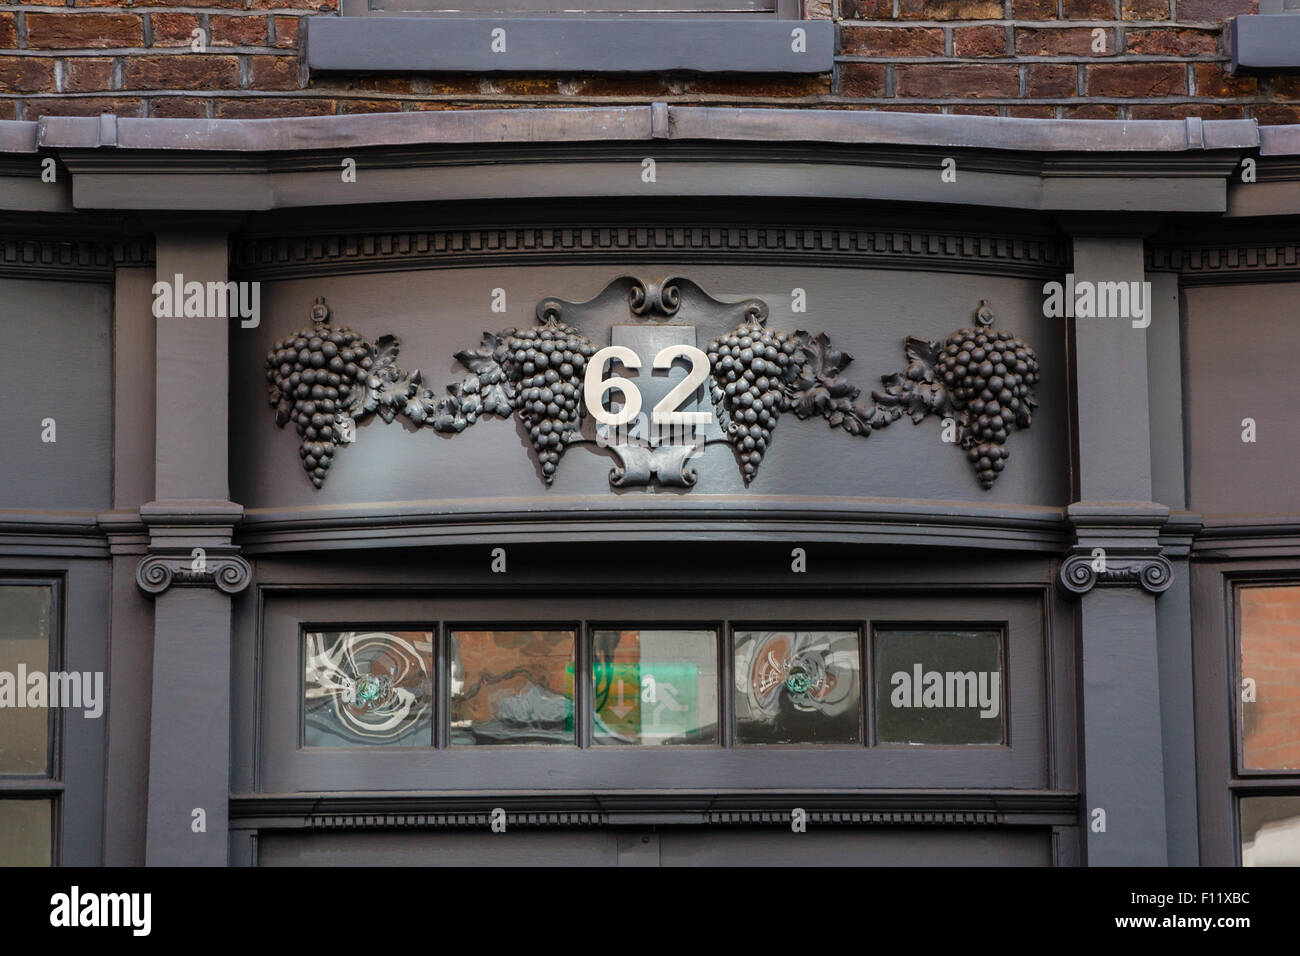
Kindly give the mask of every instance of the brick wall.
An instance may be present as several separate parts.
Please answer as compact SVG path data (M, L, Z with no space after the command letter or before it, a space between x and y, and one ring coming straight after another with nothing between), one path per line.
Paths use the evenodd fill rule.
M833 75L809 78L535 75L492 78L458 75L306 77L299 59L302 18L337 15L337 0L70 0L62 6L38 1L0 3L0 120L113 112L125 116L241 118L436 109L643 103L651 99L721 105L779 105L1064 118L1256 118L1261 124L1300 123L1300 76L1228 77L1225 22L1235 15L1256 12L1258 0L832 0L804 0L808 16L837 20L839 50ZM196 29L207 42L205 53L190 50Z
M1242 677L1254 680L1256 685L1256 701L1242 704L1245 766L1253 768L1300 768L1300 587L1245 587L1240 593L1242 660Z

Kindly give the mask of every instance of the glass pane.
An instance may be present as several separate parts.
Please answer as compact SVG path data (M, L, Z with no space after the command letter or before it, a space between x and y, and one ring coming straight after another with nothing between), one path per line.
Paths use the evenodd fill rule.
M33 700L36 706L28 706L28 691L38 687L28 682L31 675L39 673L41 686L49 677L53 590L50 586L0 585L0 773L33 774L48 774L49 710L44 700Z
M1300 866L1300 797L1292 796L1275 797L1245 797L1240 800L1242 862L1244 866Z
M48 799L2 799L0 803L0 867L17 866L51 866L51 831L52 801Z
M459 631L451 636L451 745L532 744L575 744L573 715L574 631Z
M999 744L1004 742L1003 673L1000 631L994 630L877 630L874 637L875 710L877 743L917 744Z
M433 664L433 634L425 631L365 632L326 632L305 633L305 720L304 745L310 747L336 747L366 745L424 747L432 746Z
M735 635L735 683L736 741L743 744L825 743L850 744L860 741L859 700L860 696L858 634L852 631L737 631Z
M593 633L594 743L643 745L717 743L717 633L711 630L600 630Z
M1245 587L1239 590L1242 688L1240 693L1243 746L1243 767L1264 769L1300 769L1300 586Z

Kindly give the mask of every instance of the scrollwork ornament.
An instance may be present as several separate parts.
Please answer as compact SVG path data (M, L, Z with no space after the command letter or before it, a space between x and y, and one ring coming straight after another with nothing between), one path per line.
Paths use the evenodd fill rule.
M150 555L137 564L136 575L137 585L145 592L156 595L163 593L172 587L214 587L227 594L236 594L247 588L252 578L252 567L242 556L226 554L215 555L210 552L205 558L201 569L194 568L192 558L189 553L181 555Z
M1173 570L1171 562L1161 555L1126 556L1107 554L1104 570L1096 566L1097 559L1089 552L1069 555L1062 563L1058 579L1064 590L1076 596L1087 594L1095 587L1139 587L1152 595L1164 592L1173 584Z

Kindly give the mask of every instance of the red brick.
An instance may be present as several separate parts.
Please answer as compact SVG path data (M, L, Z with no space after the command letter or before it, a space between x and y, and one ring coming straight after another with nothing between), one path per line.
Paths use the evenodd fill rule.
M1057 0L1013 0L1012 5L1013 18L1019 20L1053 20L1058 19L1058 5Z
M842 18L848 20L887 20L892 19L892 0L842 0L841 11Z
M256 90L273 91L294 90L299 89L299 65L296 57L266 56L248 56L250 78L249 83L250 88Z
M882 65L862 63L848 63L839 65L838 70L840 91L842 95L856 97L885 97L886 79L886 67Z
M669 95L671 90L666 80L660 76L628 75L630 76L586 76L578 82L576 88L568 95L623 96L631 96L640 97Z
M1014 65L968 64L900 64L895 69L895 95L913 97L936 97L959 96L966 98L995 97L1012 97L1019 94L1018 68Z
M1090 56L1113 55L1115 51L1115 40L1114 31L1109 29L1084 27L1068 29L1015 29L1016 54L1033 56L1051 55ZM1104 29L1104 53L1098 53L1093 50L1093 29Z
M808 20L821 19L831 19L832 15L831 4L830 0L802 0L801 8L802 10L802 19Z
M1085 79L1087 94L1091 96L1145 97L1187 94L1186 72L1183 63L1108 63L1087 66Z
M339 112L343 114L366 113L401 112L401 102L394 100L344 100L339 102Z
M141 16L134 14L74 13L26 13L27 47L34 49L71 49L137 47L143 44L143 22Z
M18 116L20 101L15 99L0 99L0 120L17 120Z
M1118 117L1118 107L1111 104L1091 104L1062 106L1063 118L1070 119L1114 119Z
M60 96L27 101L26 112L29 119L39 115L56 116L95 116L105 113L113 113L119 116L138 117L143 114L143 102L140 98L104 97L94 97L72 98Z
M416 92L414 78L407 76L372 75L359 77L357 83L348 85L347 89L358 89L370 92L405 94L412 94ZM476 79L472 89L466 89L461 92L479 92ZM324 84L314 82L312 88L318 88Z
M953 53L957 56L973 57L978 56L1008 56L1006 30L1000 26L980 26L953 29Z
M161 90L166 89L188 89L198 90L239 87L239 68L237 59L232 56L217 56L194 54L175 54L150 56L131 57L126 60L124 72L124 84L127 89Z
M203 118L207 117L206 101L200 98L186 97L160 97L149 100L150 116L164 118Z
M275 46L281 48L296 48L299 24L300 18L296 17L276 16L274 20L275 38Z
M97 7L122 7L130 5L131 0L74 0L73 6L78 8ZM62 6L57 0L17 0L21 3L43 4L50 6Z
M210 18L211 46L267 46L268 20L262 16L242 16L212 15Z
M1242 119L1244 114L1244 105L1209 104L1205 103L1187 103L1185 104L1145 104L1132 106L1129 110L1129 119L1183 119L1189 117L1197 117L1208 120L1231 119Z
M17 35L15 14L11 12L0 12L0 48L17 48Z
M1258 13L1258 0L1178 0L1177 7L1178 20L1183 23L1194 22L1213 22L1227 20L1234 16Z
M1259 91L1259 81L1257 77L1249 75L1231 76L1227 73L1223 63L1198 63L1193 65L1197 96L1219 98L1256 95Z
M904 27L866 27L860 28L846 27L841 30L842 52L848 55L888 57L941 56L945 53L943 29L936 28Z
M333 115L336 111L336 101L326 98L250 97L237 99L225 99L218 102L216 112L217 118L271 118L289 116L308 116Z
M0 92L31 92L54 91L54 59L45 57L17 56L0 56Z
M942 108L938 105L924 104L904 104L903 103L872 107L878 111L931 114L937 114L942 112Z
M163 13L156 12L149 15L153 37L153 47L189 47L193 40L193 31L199 28L199 19L196 14L167 12Z
M1062 0L1062 8L1065 19L1074 20L1115 20L1117 11L1116 0Z
M1300 75L1290 74L1292 75L1277 75L1270 80L1269 88L1276 97L1289 100L1300 99Z
M984 105L959 104L948 107L948 111L950 115L978 115L995 116L999 115L999 107L995 105Z
M64 80L64 90L68 92L98 92L111 90L112 84L113 60L109 58L71 57L65 61Z
M1008 105L1006 109L1008 117L1017 118L1055 118L1056 107L1045 105Z
M498 93L529 96L542 95L558 95L558 87L556 78L552 76L540 75L531 75L527 76L494 76L490 77L491 88Z
M899 0L899 15L900 19L947 20L965 20L1002 19L1004 11L1002 0Z
M1121 16L1124 21L1139 20L1168 20L1170 16L1170 5L1169 0L1121 0Z
M1072 97L1077 95L1077 69L1073 64L1059 63L1039 63L1030 65L1027 70L1026 94L1032 97L1050 97L1055 98Z
M243 9L245 0L146 0L149 7L197 7L223 9ZM116 5L124 5L136 0L117 0ZM289 2L284 2L283 6L294 6Z
M338 0L251 0L250 9L256 10L277 9L298 9L315 11L325 13L337 11L338 7ZM242 2L238 5L243 6Z
M1145 29L1129 28L1126 32L1126 48L1128 52L1151 55L1165 55L1186 56L1215 53L1218 49L1219 31L1180 29Z
M797 78L755 79L736 77L707 76L692 80L689 85L689 91L693 93L735 96L740 97L806 97L826 95L832 91L829 76L818 76ZM522 91L504 88L501 92L517 93ZM493 80L493 87L499 89L498 81Z

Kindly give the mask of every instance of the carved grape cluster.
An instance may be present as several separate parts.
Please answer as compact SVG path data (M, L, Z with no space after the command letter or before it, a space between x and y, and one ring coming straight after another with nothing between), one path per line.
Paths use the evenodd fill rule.
M277 425L282 427L292 420L301 439L299 451L303 466L316 488L321 487L338 448L347 413L358 391L365 388L365 381L373 364L372 348L360 333L346 328L333 328L328 325L330 312L321 299L312 310L313 327L301 329L276 342L266 358L266 377L269 384L269 404L275 408Z
M738 455L746 484L753 480L769 444L780 413L790 407L789 388L797 376L800 339L790 333L769 329L760 317L751 314L748 320L725 335L711 341L706 349L712 372L711 397L726 436Z

